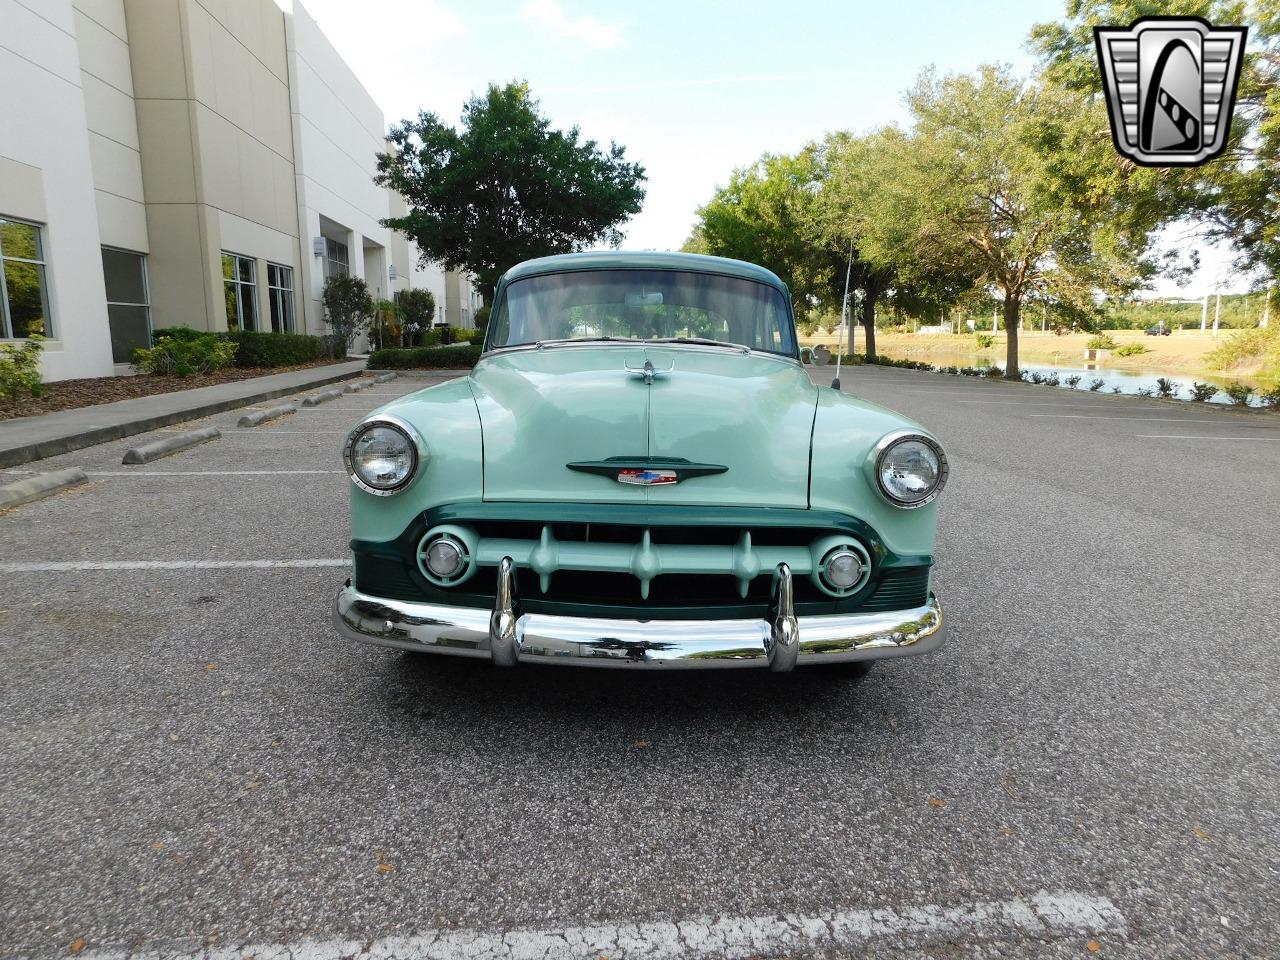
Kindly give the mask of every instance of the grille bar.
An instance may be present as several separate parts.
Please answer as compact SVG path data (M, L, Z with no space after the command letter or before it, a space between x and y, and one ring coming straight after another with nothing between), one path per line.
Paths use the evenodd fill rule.
M652 580L661 574L730 576L737 582L739 596L745 598L755 577L771 575L780 563L786 563L796 576L808 576L818 567L827 537L802 545L753 545L751 532L743 529L733 545L656 542L650 527L638 528L638 543L558 540L548 523L537 540L495 537L478 537L472 551L480 567L496 566L505 557L511 557L519 568L531 570L537 575L540 591L547 594L554 573L568 571L631 574L638 582L641 599L648 599ZM436 533L434 529L423 536L423 545Z

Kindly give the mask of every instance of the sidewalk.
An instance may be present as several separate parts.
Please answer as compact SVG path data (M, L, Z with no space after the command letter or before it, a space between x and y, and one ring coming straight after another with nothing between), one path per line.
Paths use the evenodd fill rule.
M213 414L260 401L274 398L356 376L365 370L365 360L357 360L314 368L271 375L189 390L154 395L36 416L0 421L0 468L10 467Z

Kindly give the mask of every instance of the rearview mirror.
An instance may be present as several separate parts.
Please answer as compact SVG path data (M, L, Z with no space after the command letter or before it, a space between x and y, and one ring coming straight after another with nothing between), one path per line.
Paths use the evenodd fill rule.
M625 294L624 301L625 305L630 306L638 306L661 305L663 302L663 294L660 292L651 292L629 293Z

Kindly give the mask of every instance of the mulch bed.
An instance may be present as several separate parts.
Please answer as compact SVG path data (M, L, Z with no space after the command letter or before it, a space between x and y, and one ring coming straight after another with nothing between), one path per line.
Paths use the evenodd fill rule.
M121 376L58 381L45 384L43 395L39 397L29 396L0 400L0 421L20 417L37 415L152 395L187 390L274 374L317 367L346 360L324 360L305 364L265 368L227 368L206 374L194 374L183 378L151 375Z

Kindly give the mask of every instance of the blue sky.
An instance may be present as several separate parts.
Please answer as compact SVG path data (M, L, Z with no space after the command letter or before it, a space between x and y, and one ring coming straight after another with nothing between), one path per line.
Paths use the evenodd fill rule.
M748 164L765 152L792 152L831 129L864 130L906 119L901 95L930 64L944 72L967 71L984 62L1002 62L1026 73L1034 62L1024 44L1032 24L1062 16L1064 0L989 0L980 4L948 2L873 3L796 0L786 3L661 0L629 5L581 0L520 0L468 3L452 0L302 0L392 122L424 108L456 123L464 99L491 83L524 78L557 126L579 125L588 137L625 144L629 158L643 163L650 177L644 210L626 227L626 248L678 248L690 231L697 208L736 166ZM1223 256L1205 250L1205 284L1221 273Z

